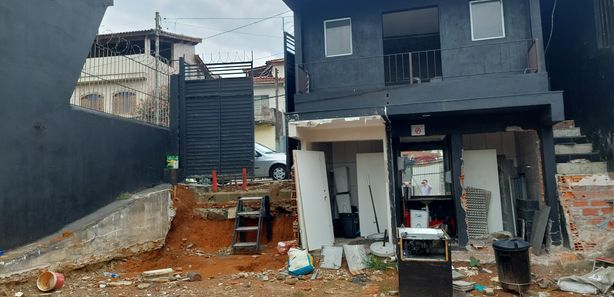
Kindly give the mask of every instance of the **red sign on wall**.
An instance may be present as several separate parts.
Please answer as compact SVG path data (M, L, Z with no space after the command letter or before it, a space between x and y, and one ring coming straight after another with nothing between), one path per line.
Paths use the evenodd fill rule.
M422 125L411 125L411 136L425 136L425 125L421 124Z

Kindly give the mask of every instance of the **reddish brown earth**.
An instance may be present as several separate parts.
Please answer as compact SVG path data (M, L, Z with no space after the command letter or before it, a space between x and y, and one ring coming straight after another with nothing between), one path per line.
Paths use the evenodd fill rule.
M217 256L220 251L225 252L230 245L234 226L234 220L217 221L205 220L194 214L193 209L201 206L197 204L194 194L190 189L184 186L177 186L174 190L173 201L177 212L166 240L166 244L162 249L130 258L118 266L119 270L131 273L139 273L143 271L168 267L200 272L205 277L215 275L219 272L232 273L243 271L260 271L264 269L279 269L285 265L286 258L276 254L276 248L277 242L293 239L292 228L293 219L289 216L278 216L273 219L272 242L266 242L266 232L263 232L264 247L261 254L257 256L235 255ZM248 236L246 240L254 240ZM195 251L204 255L196 255Z

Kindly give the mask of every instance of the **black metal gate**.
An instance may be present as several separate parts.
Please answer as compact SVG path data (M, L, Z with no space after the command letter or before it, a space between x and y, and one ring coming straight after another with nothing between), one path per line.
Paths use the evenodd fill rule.
M193 176L210 176L214 168L220 176L230 177L240 177L243 168L247 169L249 176L253 176L254 156L254 115L252 66L251 62L244 62L192 65L182 63L179 79L179 136L180 166L184 177Z

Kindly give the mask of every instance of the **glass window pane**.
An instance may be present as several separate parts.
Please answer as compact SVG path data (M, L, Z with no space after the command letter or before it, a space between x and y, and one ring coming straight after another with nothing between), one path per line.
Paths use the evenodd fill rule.
M342 19L344 20L329 21L325 22L326 54L327 56L331 56L348 54L352 53L351 27L351 23L350 19Z
M472 26L472 34L474 40L490 38L505 37L504 30L502 8L502 1L485 1L483 2L471 2Z

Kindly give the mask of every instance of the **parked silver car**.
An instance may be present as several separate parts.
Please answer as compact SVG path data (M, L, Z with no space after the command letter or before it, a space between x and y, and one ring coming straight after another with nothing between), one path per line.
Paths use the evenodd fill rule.
M254 173L255 177L269 177L275 180L282 180L288 178L288 171L286 165L286 153L279 153L265 146L255 142L255 152Z

